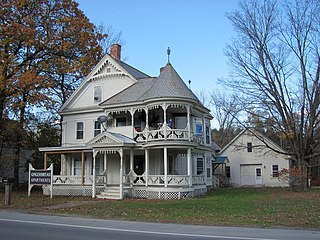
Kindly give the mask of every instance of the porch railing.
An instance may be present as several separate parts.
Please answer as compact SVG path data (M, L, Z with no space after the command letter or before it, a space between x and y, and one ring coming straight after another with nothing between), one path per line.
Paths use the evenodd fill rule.
M165 184L165 176L163 175L150 175L146 176L146 174L138 175L133 171L130 171L129 174L126 174L123 176L125 185L126 184L136 186L143 186L147 184L149 186L164 186ZM188 186L190 177L187 175L167 175L167 186ZM204 175L201 175L197 176L192 176L192 183L193 185L204 184L205 182L205 177Z
M78 175L54 175L53 178L53 184L56 185L81 185L82 183L82 176ZM97 185L101 185L105 184L105 176L103 175L97 175L96 178L96 183ZM84 184L87 185L92 185L93 181L93 176L91 175L85 175L84 178Z

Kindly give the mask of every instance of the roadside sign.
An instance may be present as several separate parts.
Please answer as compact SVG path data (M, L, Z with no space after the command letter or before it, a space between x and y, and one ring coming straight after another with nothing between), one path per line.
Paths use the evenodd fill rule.
M53 177L53 163L47 170L43 170L35 169L33 168L32 164L29 163L29 173L28 192L28 196L32 195L31 194L31 190L34 185L50 185L51 197L52 199L53 183L52 179Z

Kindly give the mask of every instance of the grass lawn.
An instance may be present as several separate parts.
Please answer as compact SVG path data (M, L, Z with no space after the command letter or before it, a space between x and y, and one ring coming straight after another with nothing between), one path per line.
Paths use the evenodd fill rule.
M0 209L15 209L54 214L81 215L97 218L159 222L189 224L217 225L270 227L274 226L312 228L320 228L320 189L312 189L306 192L299 193L283 188L261 188L253 189L248 188L244 189L217 189L210 192L207 196L193 199L177 200L152 200L126 199L121 201L111 200L99 200L83 197L67 197L55 196L51 199L38 193L33 193L29 199L26 192L13 192L13 206L4 206L4 193L0 192ZM54 209L49 206L70 202L77 202L84 201L82 205Z

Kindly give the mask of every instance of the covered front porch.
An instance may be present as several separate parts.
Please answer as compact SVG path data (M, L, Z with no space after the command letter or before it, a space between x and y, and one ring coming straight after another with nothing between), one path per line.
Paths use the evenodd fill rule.
M120 143L119 139L125 136L108 132L103 132L100 136L96 138L85 147L76 149L66 148L59 148L59 152L55 148L45 149L45 165L50 154L61 154L61 174L53 176L53 195L81 195L104 198L115 199L122 199L127 197L142 198L157 198L166 199L191 197L201 195L207 193L207 183L211 182L209 174L207 170L211 159L207 159L210 154L197 150L192 146L181 146L177 145L159 146L138 146L127 139ZM50 194L50 189L44 186L44 194Z

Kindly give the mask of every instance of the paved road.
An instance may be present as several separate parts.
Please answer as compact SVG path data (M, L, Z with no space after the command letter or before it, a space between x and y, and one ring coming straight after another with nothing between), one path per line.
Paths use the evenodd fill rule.
M320 231L312 230L271 229L251 228L225 227L195 226L188 225L166 224L103 220L84 218L63 217L28 214L16 213L14 212L0 211L0 239L11 240L35 240L39 239L44 240L58 239L95 240L103 239L104 240L122 240L126 239L153 240L168 240L175 239L180 240L203 239L224 240L228 239L237 240L320 240Z

